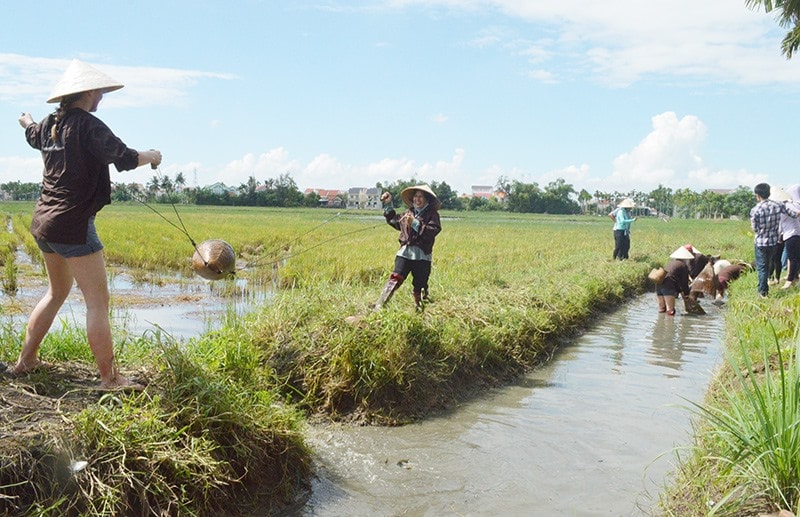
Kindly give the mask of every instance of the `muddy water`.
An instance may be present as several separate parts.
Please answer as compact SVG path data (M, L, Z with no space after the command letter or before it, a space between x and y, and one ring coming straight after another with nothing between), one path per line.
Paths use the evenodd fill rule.
M446 416L399 428L313 428L311 443L317 452L318 476L309 499L296 514L327 516L356 515L648 515L674 462L674 448L690 443L691 425L685 399L701 401L714 367L719 363L723 326L721 309L704 302L707 316L666 316L656 312L653 294L637 299L597 322L588 332L555 356L550 363L516 383L463 406Z
M111 296L111 320L116 333L123 332L134 335L155 331L165 332L177 340L187 340L219 326L228 314L242 315L269 298L272 291L266 288L249 289L244 281L237 280L212 282L198 278L163 277L159 283L136 282L124 269L109 276L109 289ZM4 304L16 306L19 310L0 316L0 321L7 319L23 327L32 309L47 290L46 279L42 279L24 286L12 298L4 294L0 301ZM84 328L86 308L78 287L74 287L60 310L52 328L56 330L66 325Z

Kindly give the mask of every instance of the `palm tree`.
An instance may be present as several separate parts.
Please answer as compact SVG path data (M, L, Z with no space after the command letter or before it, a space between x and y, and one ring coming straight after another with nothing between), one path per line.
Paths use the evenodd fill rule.
M790 29L782 41L781 49L787 59L791 59L794 53L800 46L800 0L745 0L745 4L748 8L756 10L762 6L767 13L772 12L774 10L780 10L777 17L779 26Z
M158 175L154 175L148 182L146 186L148 196L148 200L154 197L158 192L160 188L161 183L160 179Z
M578 195L578 200L580 204L581 208L581 213L586 214L587 208L587 202L592 199L592 195L586 190L582 189Z

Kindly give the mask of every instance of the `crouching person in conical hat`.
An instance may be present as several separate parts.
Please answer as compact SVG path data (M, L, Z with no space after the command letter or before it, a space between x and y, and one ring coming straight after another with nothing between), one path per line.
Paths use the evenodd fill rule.
M428 283L431 272L433 248L437 234L442 230L438 211L442 204L428 185L418 185L404 189L401 193L401 198L408 210L398 215L393 206L391 193L385 192L380 196L384 207L384 216L388 224L399 231L400 248L396 255L394 268L375 306L376 310L382 307L410 274L412 275L413 295L416 307L419 311L428 300L429 288Z
M658 304L658 311L671 316L675 314L675 302L678 294L682 294L685 300L690 295L689 272L689 262L694 259L694 254L685 247L682 246L670 255L670 262L664 266L666 274L662 282L656 288L656 292Z

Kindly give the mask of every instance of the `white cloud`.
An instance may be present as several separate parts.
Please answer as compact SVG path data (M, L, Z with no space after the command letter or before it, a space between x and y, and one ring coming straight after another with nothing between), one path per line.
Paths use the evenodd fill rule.
M545 83L549 84L553 84L557 83L556 79L552 73L546 70L539 69L529 71L527 75L532 79L536 81Z
M0 183L17 182L28 183L30 182L37 183L41 181L43 167L41 158L36 153L33 157L27 158L17 157L13 156L9 157L4 157L0 156Z
M104 98L102 107L132 107L178 105L183 103L189 90L202 79L234 80L236 76L229 74L203 71L150 67L131 67L107 65L86 60L86 62L127 86L116 94ZM71 59L56 59L31 57L17 54L0 53L0 100L19 104L40 103L49 96L52 88L62 75L70 63Z
M528 0L405 0L389 2L394 7L440 7L474 12L480 7L487 13L499 11L511 18L531 23L531 32L546 32L557 37L532 42L510 29L493 24L478 33L470 43L480 48L494 46L523 57L536 64L552 61L568 66L582 78L589 69L597 82L614 87L624 87L641 80L672 75L708 81L728 81L744 84L797 84L800 80L800 68L788 65L779 50L783 33L773 15L749 9L742 3L733 5L727 0L643 2L639 0L616 0L612 3L581 0L564 0L557 2L535 2Z
M696 117L689 115L679 119L674 112L665 112L652 118L653 130L632 150L619 156L614 160L612 176L616 183L656 183L670 181L678 176L703 167L702 160L699 155L699 150L705 141L707 132L705 125Z
M306 163L291 157L285 148L277 148L259 155L250 153L227 164L219 174L210 175L200 167L200 173L207 181L200 181L200 185L222 182L229 186L237 186L246 182L251 176L260 182L288 173L301 189L314 188L344 189L357 186L370 187L379 182L385 183L414 178L422 182L445 182L460 193L469 192L471 185L476 184L473 177L463 170L465 151L457 148L450 160L439 160L433 163L423 163L417 164L414 160L406 158L387 158L367 164L347 164L340 161L334 156L324 153L316 156ZM170 175L184 169L177 167ZM489 184L495 184L496 177L489 180Z

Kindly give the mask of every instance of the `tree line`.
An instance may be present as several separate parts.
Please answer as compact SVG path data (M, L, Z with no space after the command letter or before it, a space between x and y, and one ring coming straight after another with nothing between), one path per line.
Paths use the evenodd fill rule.
M529 213L605 215L624 198L632 198L643 213L648 208L650 215L685 218L747 218L755 200L750 187L740 186L728 194L707 190L698 193L689 189L672 189L661 185L648 193L632 190L627 192L577 191L574 186L559 178L541 187L536 183L526 183L500 176L492 198L461 196L445 182L431 181L430 186L442 203L442 208L448 210L504 211ZM280 207L320 207L320 197L315 193L304 194L299 190L295 181L288 173L261 182L254 177L234 188L216 189L211 187L187 188L184 173L178 172L173 179L165 175L154 175L144 186L134 183L115 183L111 199L116 202L171 203L206 205ZM16 182L0 183L0 190L12 200L36 200L41 189L41 184ZM398 203L402 189L418 184L419 180L411 179L375 184L379 192L389 191ZM342 207L347 205L347 192L340 194Z

